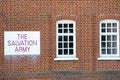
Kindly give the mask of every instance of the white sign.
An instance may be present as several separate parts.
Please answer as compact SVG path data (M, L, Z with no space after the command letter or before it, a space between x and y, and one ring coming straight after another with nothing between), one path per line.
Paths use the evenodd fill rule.
M39 55L40 53L40 32L38 31L5 31L4 34L4 52L5 54L3 55Z

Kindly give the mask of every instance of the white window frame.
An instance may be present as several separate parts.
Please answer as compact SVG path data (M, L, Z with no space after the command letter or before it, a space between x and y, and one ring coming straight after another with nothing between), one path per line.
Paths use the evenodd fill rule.
M56 22L56 58L53 60L78 60L78 58L76 58L76 22L72 20L60 20ZM58 45L58 41L59 43L58 38L58 36L71 36L69 35L73 36L73 55L69 55L69 53L68 51L68 55L59 55L58 53L58 48L59 50ZM70 32L66 33L58 33L58 24L71 24L72 22L73 26L73 33L68 33ZM68 47L67 49L69 49ZM63 27L63 29L64 29L64 28ZM63 40L63 42L64 42L64 41Z
M119 30L119 21L117 20L107 19L105 20L101 20L100 23L100 41L99 39L100 43L99 41L100 45L100 58L99 56L98 60L120 60L120 59L119 55L120 57L119 52L119 33L120 35ZM117 42L116 40L117 44L117 54L110 54L112 55L105 53L107 54L102 54L102 50L101 49L103 48L101 44L102 40L101 39L102 34L104 37L105 35L107 39L107 35L108 37L110 35L111 36L116 35L117 37ZM106 31L107 32L102 32L101 30L103 29L101 25L102 23L106 23L104 24L111 23L117 23L117 32L110 32L110 33ZM108 42L106 39L105 45L106 44L107 47L107 42ZM105 27L105 31L106 30L109 28ZM111 43L115 41L113 41L111 40ZM111 31L113 28L112 26L112 28ZM108 48L105 49L107 50ZM114 49L113 47L112 49ZM112 39L112 38L111 37L111 39ZM113 44L111 44L111 45L112 45ZM107 51L106 51L106 52L107 52Z

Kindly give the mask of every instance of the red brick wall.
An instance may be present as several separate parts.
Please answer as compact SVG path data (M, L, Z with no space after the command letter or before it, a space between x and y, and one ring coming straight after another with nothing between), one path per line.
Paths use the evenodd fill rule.
M98 61L97 59L99 56L99 21L105 19L115 19L119 20L120 18L120 1L118 0L61 0L9 0L1 0L0 3L0 56L0 71L2 75L6 75L3 73L12 73L19 72L23 74L21 79L28 79L32 78L31 75L33 75L36 79L38 74L36 73L55 71L82 71L86 74L83 76L79 76L79 72L76 76L75 73L76 80L80 77L82 78L86 77L87 79L86 73L90 72L109 70L115 71L114 70L120 71L120 65L119 61ZM4 31L40 31L40 43L41 41L40 47L40 51L41 51L39 56L4 56ZM72 20L76 21L76 54L79 59L80 60L72 61L55 61L54 59L56 56L56 21L58 21L59 20ZM47 75L42 76L43 74L37 78L45 79L54 79L52 78L61 76L61 74L57 76L56 73L54 76L50 75L45 78L46 76ZM102 74L100 73L94 77L93 74L89 75L88 77L94 78L98 78L99 74ZM27 74L27 78L24 78L25 74ZM30 75L29 72L34 72L34 75L30 73ZM10 79L18 79L14 77Z

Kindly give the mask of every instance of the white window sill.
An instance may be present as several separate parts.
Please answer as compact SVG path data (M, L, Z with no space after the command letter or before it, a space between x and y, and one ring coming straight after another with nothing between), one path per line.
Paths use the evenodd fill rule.
M120 57L101 57L96 60L120 60Z
M53 60L79 60L79 58L56 58Z

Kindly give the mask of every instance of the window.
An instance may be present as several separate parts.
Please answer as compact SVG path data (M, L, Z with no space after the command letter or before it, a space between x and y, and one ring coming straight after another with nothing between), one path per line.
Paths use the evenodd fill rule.
M59 20L61 21L57 21L56 26L56 48L57 52L56 50L57 54L56 57L58 57L54 60L66 60L71 59L71 60L76 58L76 44L75 46L76 38L76 34L75 25L75 21L67 20Z
M100 57L108 58L113 57L111 58L115 57L119 57L119 21L115 20L102 20L100 23Z

